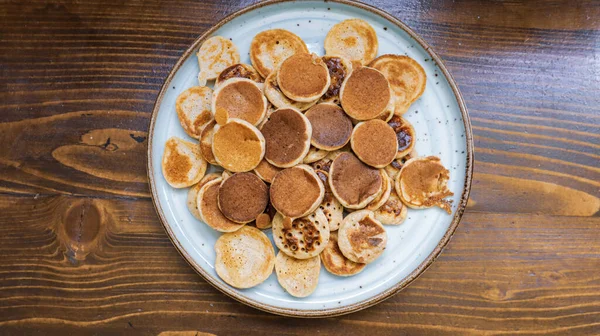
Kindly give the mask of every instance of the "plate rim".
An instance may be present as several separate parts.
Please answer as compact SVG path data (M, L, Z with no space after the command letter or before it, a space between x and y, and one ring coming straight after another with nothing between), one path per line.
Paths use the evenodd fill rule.
M371 12L387 20L401 29L421 45L436 63L452 89L461 113L465 130L466 152L465 181L464 188L455 214L450 225L441 240L423 262L406 277L388 289L367 299L342 307L308 310L280 307L259 302L241 295L235 288L215 282L211 276L188 254L173 232L165 217L162 209L158 201L157 189L154 178L154 168L152 162L152 150L155 122L165 93L168 89L175 74L187 59L199 46L205 39L222 26L240 15L277 3L313 1L316 0L266 0L241 9L226 16L199 36L192 44L179 58L164 81L154 103L148 131L147 171L152 202L161 223L173 245L188 264L206 281L221 292L239 302L259 310L283 316L293 317L314 318L334 317L351 313L373 306L389 298L408 286L429 268L441 253L453 236L463 216L469 197L472 181L474 158L474 148L471 124L467 108L456 82L444 64L442 60L424 40L403 22L384 10L364 3L352 0L325 0L325 2L332 2L351 6Z

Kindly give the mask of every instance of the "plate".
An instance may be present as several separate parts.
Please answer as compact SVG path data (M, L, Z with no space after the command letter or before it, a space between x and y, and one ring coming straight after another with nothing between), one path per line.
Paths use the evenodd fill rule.
M435 259L450 239L460 220L468 198L472 174L473 150L471 130L466 108L455 83L440 59L425 42L404 24L385 12L364 4L345 1L297 1L291 2L269 1L246 8L224 19L195 41L175 65L161 89L154 107L149 133L148 172L153 201L161 221L174 245L193 268L207 281L227 295L253 307L281 315L305 317L320 317L340 315L369 307L389 297L406 286L422 273ZM416 149L419 155L438 155L450 172L449 188L455 193L451 216L437 208L422 210L409 209L407 220L401 226L386 226L388 245L383 255L357 275L345 278L335 276L322 269L317 290L307 298L295 298L286 293L279 285L274 272L264 283L253 288L241 290L229 286L218 277L214 268L215 253L212 247L220 234L192 216L186 208L187 189L174 189L167 184L161 172L161 160L165 143L169 137L176 136L189 139L181 127L175 111L175 100L182 91L197 84L198 65L195 52L206 38L217 35L231 39L238 46L242 62L250 64L248 51L251 40L258 32L275 28L287 29L300 36L306 43L310 51L324 55L323 40L333 25L347 18L360 18L370 23L376 31L379 39L379 55L388 53L407 55L419 62L427 73L427 87L422 97L413 104L405 116L415 127L417 135ZM272 239L270 229L266 234Z

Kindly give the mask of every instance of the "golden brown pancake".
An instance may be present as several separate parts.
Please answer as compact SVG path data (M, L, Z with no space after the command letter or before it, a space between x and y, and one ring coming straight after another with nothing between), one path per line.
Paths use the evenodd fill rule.
M338 232L331 232L329 241L327 246L320 255L322 263L326 270L335 275L340 276L351 276L360 273L365 268L366 264L362 263L355 263L344 256L338 246Z
M354 152L359 159L369 165L378 168L382 168L390 164L396 156L398 145L395 132L386 122L378 119L358 123L354 128L351 139L351 146Z
M190 136L199 140L203 128L213 119L211 111L212 91L209 87L200 87L196 86L190 88L183 92L177 97L176 104L176 110L181 124L185 132Z
M207 80L215 79L224 69L234 64L239 63L239 53L236 46L231 41L220 36L215 36L208 39L202 44L197 53L197 56L200 69L198 77L199 85L201 86L205 86Z
M280 108L294 108L302 111L306 110L317 103L318 99L314 101L310 102L300 102L294 101L285 96L279 87L277 81L277 70L274 70L265 80L264 86L263 90L265 95L268 99L275 107Z
M233 78L244 78L249 79L258 83L262 83L263 79L253 67L248 64L238 63L228 67L222 71L219 75L216 80L215 87L221 84L227 80Z
M256 227L262 230L263 229L267 229L272 227L272 222L277 212L271 205L269 200L266 208L264 212L257 217L255 221Z
M346 58L342 56L323 56L322 58L326 65L328 69L330 77L330 83L329 87L326 91L321 98L320 102L329 102L337 104L340 104L339 97L341 86L346 77L351 73L353 68L351 62Z
M316 148L314 146L310 146L310 148L307 154L303 159L303 163L308 164L310 164L320 160L327 156L329 152L328 151Z
M205 184L199 191L197 199L197 206L202 219L207 225L216 230L222 232L232 232L240 229L244 224L237 223L230 220L223 215L218 205L218 197L220 185L223 180L222 178L217 178Z
M378 209L385 204L390 196L391 191L394 189L393 182L384 169L380 169L380 173L382 178L382 192L372 201L364 208L368 210L374 211Z
M257 167L264 156L265 150L265 140L260 131L246 121L240 119L230 118L225 126L216 125L214 131L212 147L213 154L217 162L224 168L232 172L243 172L252 170Z
M323 149L329 151L341 148L347 144L352 133L352 123L350 119L339 106L331 103L320 103L309 109L305 114L312 126L312 131L311 144L317 148Z
M201 133L200 138L200 149L202 157L209 163L213 165L217 165L218 164L214 157L212 150L212 143L214 132L214 128L216 123L213 119L205 126Z
M306 216L317 208L322 201L324 194L324 187L320 179L313 170L313 169L306 165L299 165L294 167L285 169L278 173L273 180L270 190L270 199L272 206L286 217L295 218Z
M259 177L252 173L246 172L242 173L237 173L224 180L221 184L218 195L218 207L226 218L237 223L247 223L256 219L259 215L263 213L267 205L269 197L268 187Z
M282 62L289 57L297 53L308 53L308 49L302 39L296 35L284 29L273 29L261 32L254 37L250 46L250 57L252 64L257 71L265 78L274 70L277 69Z
M416 133L412 125L405 119L395 114L388 123L392 128L396 134L398 146L396 157L397 159L401 158L405 156L413 150L416 140Z
M212 173L204 176L198 183L194 185L189 189L187 199L187 203L188 209L193 216L198 219L202 221L203 220L200 214L197 206L197 202L198 194L201 188L207 183L220 177L220 174L216 173Z
M350 260L359 263L371 263L381 255L385 249L387 242L387 235L385 230L381 223L375 218L373 212L368 210L362 210L351 213L347 216L342 223L338 232L338 245L343 255Z
M387 110L392 96L387 79L378 71L372 68L367 67L363 67L353 71L342 85L340 95L341 103L346 113L352 118L361 121L372 119L377 117Z
M328 181L329 177L328 173L322 170L316 170L315 172L321 180L323 184L325 189L325 193L322 201L319 207L323 212L328 222L330 231L336 231L341 223L343 219L343 213L344 209L332 192Z
M292 222L287 224L282 214L278 213L274 216L272 230L275 243L280 250L290 256L299 259L305 259L314 257L319 255L326 246L329 239L330 231L328 227L326 218L321 210L318 209L309 215L301 218L295 218Z
M320 57L315 54L303 53L297 53L284 60L277 72L277 82L282 92L289 98L295 101L302 102L311 102L320 98L327 90L330 84L330 80L328 68Z
M372 61L376 57L378 50L378 41L376 33L371 25L365 21L360 19L347 19L333 26L328 33L324 43L326 55L340 55L345 57L352 61L360 62L360 64L365 65Z
M226 112L229 118L236 118L244 120L254 125L258 125L265 117L268 106L268 102L257 83L249 79L243 78L231 78L222 83L216 89L213 94L212 109L216 117L217 111L222 110Z
M341 152L333 161L329 173L329 183L332 191L336 197L344 207L351 209L359 209L364 207L374 199L382 190L381 174L378 169L368 166L359 160L354 154L347 152Z
M198 145L176 137L172 137L166 142L162 160L162 171L165 179L173 188L182 188L191 186L202 180L207 168L207 163L202 157L200 153L200 149Z
M379 57L371 62L369 66L379 70L388 80L393 93L395 97L395 113L398 115L404 114L413 102L419 98L424 92L426 85L426 73L419 63L407 56L393 55L387 54Z
M407 207L403 204L395 190L392 190L389 197L385 203L381 207L374 211L375 218L385 225L398 225L403 223L406 217L407 213Z
M269 277L273 270L275 262L275 257L274 250L270 241L264 233L253 227L245 226L239 230L233 233L227 233L218 238L215 244L216 257L215 264L215 270L221 279L230 285L237 288L248 288L253 287L261 283Z
M311 295L316 289L318 284L321 265L319 255L312 258L301 260L291 257L280 251L277 255L275 265L276 272L278 281L283 288L291 295L295 297L305 297Z
M269 119L263 126L261 130L266 142L266 149L265 158L268 162L277 167L284 168L293 166L301 162L308 152L310 145L310 140L312 132L312 128L308 119L300 112L294 109L287 108L277 110L272 113Z
M444 198L454 195L447 187L447 183L450 177L449 172L442 164L440 158L432 155L427 157L419 157L408 160L401 169L400 174L396 177L395 188L403 203L412 208L422 209L437 206L443 209L449 214L451 214L451 206L450 201Z
M267 183L271 183L274 177L281 169L272 165L267 161L263 159L254 170L257 176Z

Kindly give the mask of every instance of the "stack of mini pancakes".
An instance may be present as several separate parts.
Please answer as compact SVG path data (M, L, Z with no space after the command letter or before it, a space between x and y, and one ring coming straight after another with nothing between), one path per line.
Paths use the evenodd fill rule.
M416 137L414 128L402 116L425 89L426 76L422 67L410 57L387 54L378 57L378 40L374 30L365 20L349 19L334 25L325 38L326 55L321 57L309 52L304 41L294 34L282 29L264 31L255 36L251 44L250 56L252 65L240 63L238 48L228 39L216 36L204 41L197 54L200 70L198 78L200 84L181 93L176 102L176 110L183 129L195 142L173 137L166 143L162 164L164 178L174 188L188 188L188 208L195 217L213 229L225 233L216 241L216 272L226 283L238 288L249 288L263 282L275 269L279 283L290 294L297 297L309 296L317 287L321 265L333 275L346 276L357 274L382 254L387 244L385 225L398 225L404 221L408 208L426 208L437 206L451 214L447 184L449 172L436 156L417 157L414 148ZM263 230L272 229L273 239L279 251L276 257L272 244ZM221 173L206 173L208 164L224 168ZM205 86L214 80L213 88Z

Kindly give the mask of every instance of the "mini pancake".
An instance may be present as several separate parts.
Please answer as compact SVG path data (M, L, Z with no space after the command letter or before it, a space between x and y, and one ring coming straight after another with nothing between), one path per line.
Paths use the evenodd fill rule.
M269 197L269 191L267 186L259 177L252 173L246 172L242 173L237 173L226 179L221 183L218 195L218 207L226 218L237 223L247 223L256 219L266 208Z
M257 217L255 221L256 227L262 230L263 229L267 229L272 227L272 221L276 214L277 212L271 205L269 201L264 212Z
M352 123L350 119L339 106L331 103L320 103L310 108L305 114L312 126L312 132L311 143L314 147L330 151L339 149L346 145L350 139L352 132Z
M376 56L378 51L378 41L376 33L372 26L364 20L358 19L348 19L337 24L332 27L326 36L324 44L326 55L339 55L347 57L351 61L356 61L363 65L365 65L372 61Z
M405 205L412 208L422 209L437 206L451 214L451 205L449 200L444 199L454 194L448 189L447 184L450 177L449 172L442 164L440 158L433 156L427 157L419 157L408 160L401 169L400 173L396 178L395 185L396 191Z
M341 104L347 114L352 118L361 121L372 119L384 114L388 109L390 102L393 98L391 92L387 79L377 70L367 67L363 67L353 71L342 84L340 95Z
M378 209L385 204L390 196L391 192L394 188L392 179L388 175L383 169L380 169L380 173L382 178L382 192L372 201L364 208L368 210L374 211Z
M260 178L264 181L268 183L271 183L274 177L278 172L282 170L282 169L274 166L264 159L263 159L254 170L254 173Z
M200 69L198 77L199 85L204 86L206 85L206 81L214 79L226 68L234 64L239 63L240 57L236 46L231 41L220 36L215 36L208 39L202 44L197 53L197 56Z
M330 84L330 80L328 68L320 57L315 54L303 53L296 53L283 61L277 72L277 82L282 92L289 98L295 101L302 102L311 102L320 98L328 89Z
M419 98L424 92L426 85L426 73L419 63L407 56L386 54L379 57L371 62L369 66L378 70L388 79L390 86L395 97L395 113L398 115L404 114L413 102Z
M215 262L215 270L221 279L230 285L237 288L248 288L256 286L266 280L271 274L273 270L275 262L275 254L271 243L267 236L262 232L254 227L245 226L237 232L231 233L227 233L218 238L215 244L216 259Z
M396 156L398 145L395 132L385 121L374 119L357 124L354 128L351 139L351 146L354 152L361 161L373 167L382 168L390 164Z
M300 102L294 101L285 96L279 87L277 81L277 70L274 70L265 80L264 86L263 90L265 95L268 99L275 107L280 108L294 108L299 110L304 111L316 104L319 101L317 100L310 102Z
M359 160L354 154L347 152L342 152L332 162L329 173L329 184L333 193L343 206L350 209L360 209L366 206L382 192L382 178L378 169L368 166Z
M406 217L407 213L407 207L403 204L395 190L393 190L390 194L388 199L381 207L374 211L375 218L385 225L398 225L403 223Z
M265 158L268 162L277 167L284 168L291 167L301 162L308 152L310 147L310 140L312 132L312 127L309 121L301 112L294 109L287 108L277 110L272 113L269 119L263 126L261 130L266 142L266 149Z
M222 83L214 91L212 103L212 112L216 115L217 111L221 109L227 112L228 118L236 118L244 120L254 125L258 125L262 121L266 114L268 106L268 102L257 83L249 79L243 78L231 78Z
M213 119L211 111L212 91L209 87L201 87L195 86L186 90L179 95L176 100L176 110L181 124L185 132L191 137L199 139L201 132L208 123Z
M306 165L299 165L294 167L282 170L276 175L271 184L270 193L270 200L273 207L285 216L291 218L303 217L315 211L324 198L325 189L320 179L313 170L313 169Z
M219 74L216 80L215 86L218 86L227 80L233 78L244 78L249 79L258 83L262 83L263 79L253 67L249 64L237 63L226 68Z
M330 231L336 231L341 223L343 219L343 213L344 209L337 199L334 196L332 192L328 182L329 174L322 170L316 170L315 172L319 177L323 183L325 190L324 198L319 207L323 212L328 221Z
M319 255L308 259L301 260L291 257L286 254L279 251L275 261L275 268L278 281L281 286L291 295L295 297L306 297L313 293L316 289L318 284L321 265Z
M212 228L220 232L232 232L238 230L244 226L244 224L240 224L232 221L225 217L219 208L218 201L218 197L220 186L223 180L222 178L217 178L207 183L200 188L197 199L197 206L201 217L206 224Z
M346 58L342 56L333 56L323 56L322 59L325 63L328 69L330 78L330 86L321 98L320 102L329 102L337 104L340 104L339 97L341 86L345 79L353 70L352 63Z
M200 135L200 150L203 158L209 163L213 165L218 165L217 161L216 161L212 151L212 145L214 132L214 128L216 124L215 120L213 119L205 126Z
M405 156L413 150L416 140L416 133L413 127L410 122L403 118L397 115L395 115L389 120L388 124L392 127L396 135L397 140L398 148L396 155L397 159L401 158Z
M176 137L172 137L166 141L162 159L162 172L165 179L173 188L181 188L188 187L195 184L201 180L205 173L207 168L207 162L203 159L198 145L188 141Z
M329 241L326 248L322 252L320 255L321 261L326 270L331 273L338 276L351 276L360 273L365 268L366 264L362 263L355 263L344 256L338 246L338 232L331 232Z
M322 159L327 156L329 152L328 151L316 148L314 146L310 146L310 148L307 154L303 159L303 163L308 164L313 163Z
M330 233L325 216L321 210L319 209L307 216L294 219L287 227L282 213L277 213L272 222L273 239L280 250L291 257L298 259L306 259L318 256L327 245L329 239Z
M362 210L351 213L347 216L342 223L338 232L338 245L343 255L350 260L359 263L371 263L381 255L385 249L387 242L387 235L385 230L381 223L374 217L374 212L367 210Z
M197 202L198 194L201 188L207 183L220 177L220 174L216 173L212 173L206 175L196 184L189 189L187 197L187 203L188 209L193 216L199 220L203 221L198 209Z
M261 32L254 37L250 46L250 57L252 64L262 77L266 78L273 70L277 69L284 60L297 53L308 53L308 48L302 39L296 35L284 29L274 29Z
M392 163L384 168L389 177L394 181L395 181L396 177L399 173L402 167L405 163L407 161L410 159L418 156L416 152L417 151L413 149L412 151L403 157L399 159L392 161Z
M233 172L243 172L252 170L257 167L260 162L263 158L265 153L265 139L259 130L246 121L239 119L232 118L224 125L215 125L212 146L212 151L216 161L224 168Z

